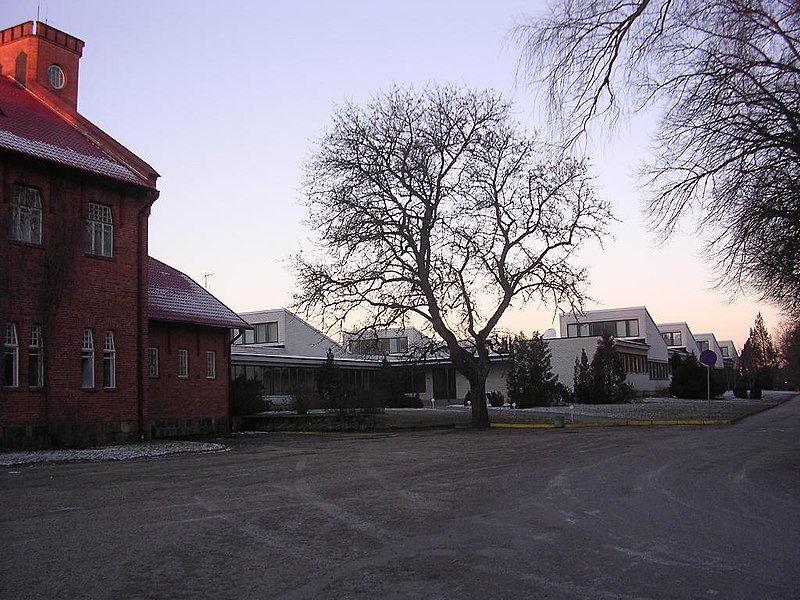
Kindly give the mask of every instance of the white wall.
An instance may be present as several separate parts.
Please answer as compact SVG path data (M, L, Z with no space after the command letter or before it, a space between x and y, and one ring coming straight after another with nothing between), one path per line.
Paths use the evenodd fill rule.
M724 369L724 360L721 349L713 333L702 333L694 335L697 341L708 341L708 347L715 352L717 356L717 360L715 364L715 368L720 369Z
M700 351L696 343L694 335L691 331L687 323L683 322L673 322L671 323L662 323L658 324L659 331L663 333L669 332L680 331L682 338L682 347L684 347L688 353L693 353L699 357Z
M341 346L330 338L287 309L282 308L244 313L240 313L241 317L252 325L260 323L278 322L278 343L247 345L266 349L270 354L279 355L315 357L325 357L329 348L333 349L335 355L339 356L343 354Z

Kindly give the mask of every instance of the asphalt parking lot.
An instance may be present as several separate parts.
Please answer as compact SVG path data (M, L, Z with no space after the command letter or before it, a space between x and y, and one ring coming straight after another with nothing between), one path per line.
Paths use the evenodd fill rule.
M232 439L230 452L130 461L4 467L0 474L1 529L4 548L0 562L0 598L589 598L797 598L800 587L800 398L729 426L715 427L607 428L568 430L415 431L366 434L263 434Z

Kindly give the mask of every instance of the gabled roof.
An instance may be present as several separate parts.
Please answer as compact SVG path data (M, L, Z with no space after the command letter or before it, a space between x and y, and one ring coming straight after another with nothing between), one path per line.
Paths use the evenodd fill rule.
M90 173L151 188L155 187L155 172L143 173L131 166L136 160L145 171L148 166L77 113L70 115L53 107L8 76L0 75L0 148L49 161ZM122 159L130 154L130 162ZM119 152L112 152L117 145Z
M148 271L148 316L149 320L196 324L214 327L251 329L252 327L206 290L185 274L149 256Z

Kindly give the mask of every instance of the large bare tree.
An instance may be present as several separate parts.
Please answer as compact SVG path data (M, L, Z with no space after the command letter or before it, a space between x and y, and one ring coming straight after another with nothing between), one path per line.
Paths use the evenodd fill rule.
M520 26L516 31L524 50L522 63L531 79L546 79L553 116L560 117L568 141L578 140L597 117L606 125L621 113L647 108L661 110L662 117L655 138L655 157L642 171L650 193L647 203L651 228L667 239L685 216L690 215L708 240L708 253L716 260L718 282L733 292L745 288L794 315L800 310L800 4L795 0L717 0L711 3L688 0L554 0L548 15Z
M411 89L395 89L378 95L364 108L348 103L336 109L330 129L322 138L306 166L306 189L311 226L318 236L313 250L294 257L299 289L295 299L299 308L329 328L342 327L347 318L358 318L348 329L369 329L416 322L442 340L456 369L470 382L473 425L485 428L489 423L485 394L493 331L509 306L535 300L575 306L582 302L586 271L569 263L576 248L589 238L601 238L610 215L607 204L596 197L584 163L564 156L550 156L535 138L523 134L511 117L509 104L491 92L476 93L452 87L432 86L419 93Z

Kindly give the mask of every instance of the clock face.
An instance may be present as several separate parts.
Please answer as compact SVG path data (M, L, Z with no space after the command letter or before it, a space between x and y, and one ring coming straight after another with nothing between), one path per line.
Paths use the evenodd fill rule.
M65 75L63 71L60 66L54 64L49 66L48 71L47 70L49 82L54 89L62 89L66 82Z

